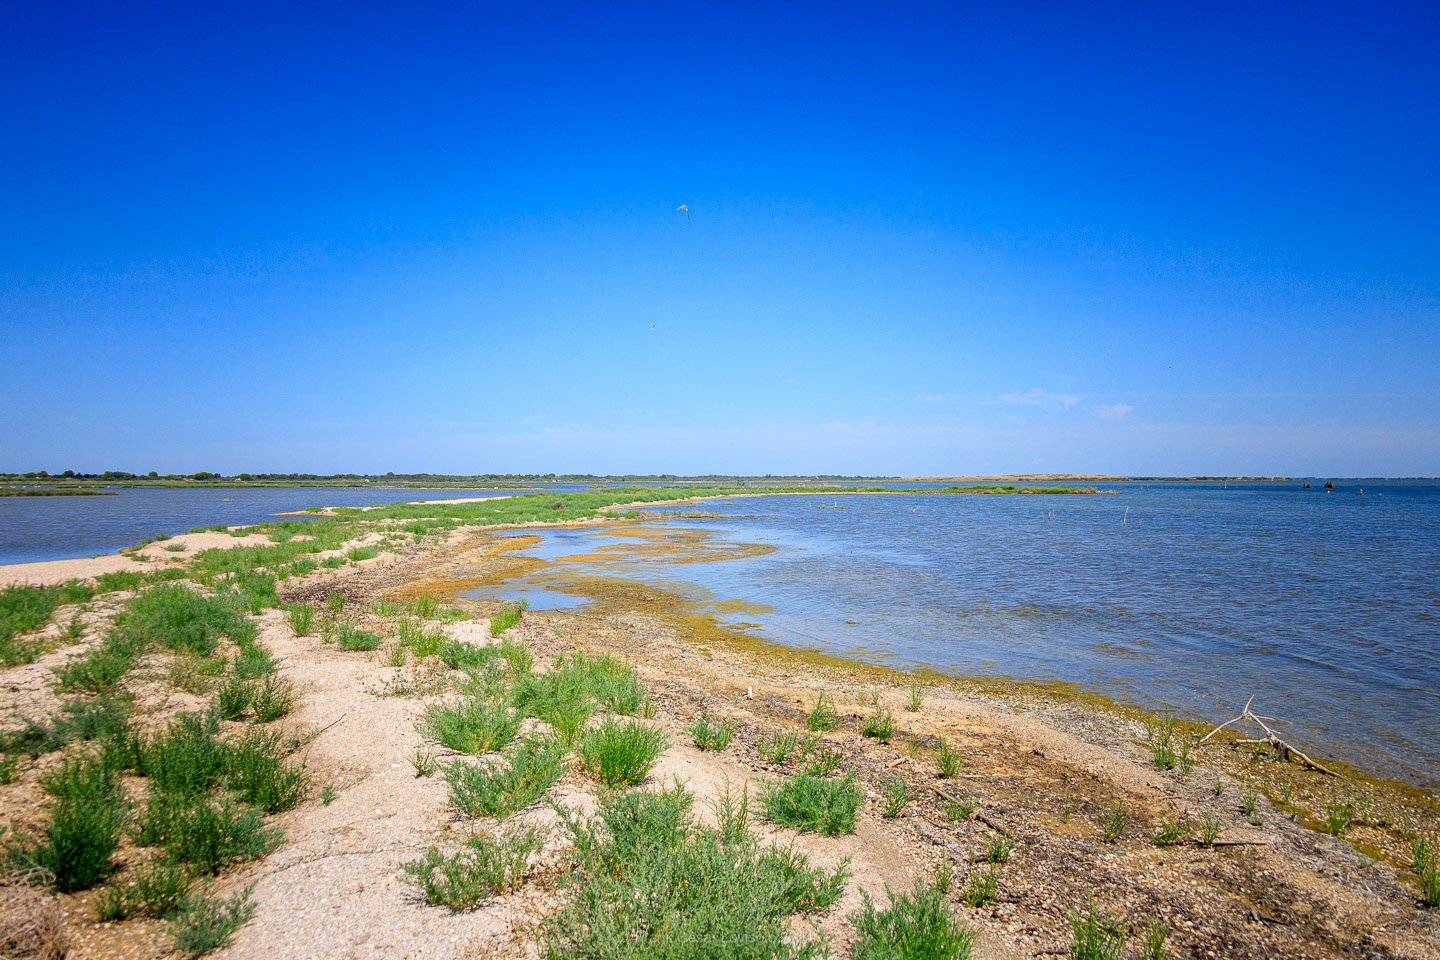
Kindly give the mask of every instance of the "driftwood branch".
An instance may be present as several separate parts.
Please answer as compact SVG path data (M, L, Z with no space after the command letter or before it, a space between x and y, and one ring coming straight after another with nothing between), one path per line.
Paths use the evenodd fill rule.
M1013 840L1013 834L1007 829L986 816L983 812L977 809L973 809L971 814L976 819L992 829ZM932 783L930 788L944 799L959 806L964 806L962 802Z
M1251 723L1258 725L1265 733L1264 738L1250 738L1236 740L1242 744L1266 744L1278 749L1284 758L1289 760L1292 756L1305 765L1323 774L1330 776L1337 776L1337 774L1320 764L1276 734L1266 722L1279 723L1276 718L1257 715L1250 710L1255 698L1253 694L1247 701L1240 715L1216 727L1198 742L1203 744L1221 731L1238 723L1243 723L1247 729Z

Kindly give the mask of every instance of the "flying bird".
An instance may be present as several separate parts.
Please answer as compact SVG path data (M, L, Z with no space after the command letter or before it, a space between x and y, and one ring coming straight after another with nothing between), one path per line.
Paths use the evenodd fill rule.
M676 208L676 212L684 211L687 217L687 221L691 219L690 211L687 204L681 204Z

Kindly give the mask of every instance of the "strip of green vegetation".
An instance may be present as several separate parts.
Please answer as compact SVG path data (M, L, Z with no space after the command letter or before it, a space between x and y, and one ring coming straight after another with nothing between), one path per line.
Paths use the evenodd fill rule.
M743 495L796 493L830 495L857 493L928 494L1072 494L1097 492L1092 488L1062 486L1036 487L1017 485L977 485L937 488L890 488L875 486L724 486L608 487L604 489L565 493L549 492L519 494L503 498L467 503L394 503L371 508L339 507L334 512L344 517L361 517L372 520L455 521L470 524L500 524L559 521L595 518L602 509L631 504L639 505L683 499L709 499Z

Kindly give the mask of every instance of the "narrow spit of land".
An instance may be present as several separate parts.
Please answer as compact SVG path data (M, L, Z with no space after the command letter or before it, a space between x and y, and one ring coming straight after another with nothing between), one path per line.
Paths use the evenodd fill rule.
M1197 748L1190 728L1053 691L911 676L755 643L634 597L580 612L533 612L452 598L454 588L504 575L514 544L486 534L505 501L454 506L485 525L400 509L189 535L142 547L141 568L45 589L6 592L0 700L6 718L0 802L14 874L0 896L0 956L153 957L207 952L224 957L578 957L712 955L704 943L727 943L733 955L860 956L903 931L974 957L1096 956L1436 958L1440 917L1423 906L1425 837L1437 831L1433 796L1361 777L1331 778L1227 738ZM63 841L100 854L82 876L52 855ZM541 523L512 502L509 523ZM604 908L628 897L648 910Z

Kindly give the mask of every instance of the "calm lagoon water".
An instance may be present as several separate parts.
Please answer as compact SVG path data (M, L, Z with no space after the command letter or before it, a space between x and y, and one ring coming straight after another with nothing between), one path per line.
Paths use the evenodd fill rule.
M112 552L158 533L175 534L197 526L217 524L248 524L274 519L274 514L318 506L363 506L400 501L501 495L522 492L515 490L304 487L187 489L181 488L117 488L114 496L37 497L0 497L0 564L83 557Z
M657 522L657 528L702 530L720 541L774 545L770 554L679 565L645 552L575 562L578 572L662 581L698 599L741 599L770 609L724 617L775 641L842 652L861 650L896 666L929 665L945 671L1073 681L1113 696L1209 719L1228 719L1252 693L1263 711L1289 720L1287 736L1372 770L1434 787L1440 782L1440 485L1435 482L1341 481L1333 494L1295 482L1242 484L1109 484L1119 496L915 497L878 494L831 498L822 496L768 497L709 503L706 508L735 517ZM553 560L615 543L604 531L547 532L536 552ZM493 595L522 595L540 607L555 593L523 581Z

